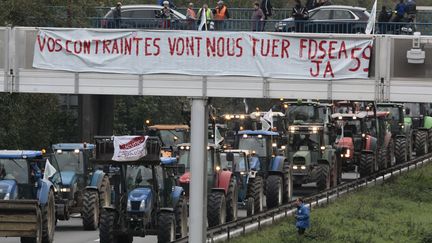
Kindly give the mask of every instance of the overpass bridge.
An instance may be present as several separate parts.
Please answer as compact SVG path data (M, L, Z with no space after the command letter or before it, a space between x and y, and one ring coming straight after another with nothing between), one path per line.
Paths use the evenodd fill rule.
M272 98L339 100L365 100L415 102L430 102L432 98L432 36L367 36L373 43L368 75L361 77L350 77L341 79L311 78L300 78L289 75L274 77L263 72L259 75L205 75L165 74L146 74L108 73L46 69L34 69L35 47L39 29L34 27L17 27L13 28L0 28L0 70L5 74L0 77L0 92L21 93L44 93L90 95L132 95L183 96L192 98L191 137L191 165L192 177L190 206L190 227L190 242L205 242L206 233L206 179L207 163L201 163L206 159L207 129L207 97ZM291 38L334 39L343 38L347 40L365 39L364 35L293 34L282 34ZM407 51L413 47L413 43L425 52L424 64L409 64L407 60ZM107 114L111 111L110 106L99 101ZM61 60L53 59L47 64L63 64ZM86 115L93 116L91 108ZM251 73L256 70L251 66ZM294 70L301 76L301 71ZM240 62L235 65L246 65ZM202 69L208 68L204 64Z

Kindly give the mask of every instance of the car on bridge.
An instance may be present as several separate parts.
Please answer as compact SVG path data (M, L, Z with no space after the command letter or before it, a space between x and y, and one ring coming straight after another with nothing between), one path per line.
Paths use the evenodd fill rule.
M164 20L159 17L160 10L164 7L159 5L144 4L142 5L125 5L121 7L121 18L117 27L116 20L113 18L115 9L114 7L109 10L102 19L97 25L99 25L95 27L104 28L129 28L152 29L157 29L167 25L164 24ZM172 18L168 21L170 21L169 29L183 29L187 26L186 16L183 14L171 8L172 14Z
M279 32L300 32L323 33L364 33L370 15L365 8L356 7L340 5L330 5L316 8L309 11L309 19L302 21L295 21L293 17L282 20L275 25L275 30Z

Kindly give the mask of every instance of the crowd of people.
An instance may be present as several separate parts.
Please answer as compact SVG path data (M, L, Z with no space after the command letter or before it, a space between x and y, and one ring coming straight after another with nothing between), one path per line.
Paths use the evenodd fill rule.
M230 19L229 9L223 0L219 0L216 6L212 9L205 3L196 11L194 7L194 3L190 2L186 11L186 18L189 29L208 30L222 30L226 29L226 20ZM378 17L379 33L386 33L387 27L387 22L412 22L415 17L416 9L416 4L415 0L399 0L393 11L389 10L386 6L383 5ZM315 8L332 4L330 0L307 0L304 6L300 0L294 0L295 4L292 10L292 17L296 22L296 30L302 31L304 21L309 19L309 11ZM252 31L263 31L267 20L272 16L273 8L270 0L261 0L261 2L253 2L253 11L251 17L252 27ZM164 20L162 26L164 28L170 28L171 20L173 17L172 9L176 8L172 0L158 0L158 4L163 6L157 17ZM120 26L121 12L121 2L118 2L114 11L115 26Z

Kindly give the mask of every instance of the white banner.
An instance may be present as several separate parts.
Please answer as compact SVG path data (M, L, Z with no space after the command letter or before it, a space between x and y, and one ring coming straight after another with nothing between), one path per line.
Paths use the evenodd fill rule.
M114 152L112 160L115 161L135 161L146 156L147 153L146 148L146 144L147 136L113 136L114 148Z
M211 76L249 76L275 78L306 79L321 79L325 80L355 78L363 79L368 78L370 60L372 53L373 40L369 37L361 38L329 38L295 37L285 33L223 32L168 31L93 30L87 29L41 29L36 37L33 65L36 68L77 72L95 72L137 74L177 74Z

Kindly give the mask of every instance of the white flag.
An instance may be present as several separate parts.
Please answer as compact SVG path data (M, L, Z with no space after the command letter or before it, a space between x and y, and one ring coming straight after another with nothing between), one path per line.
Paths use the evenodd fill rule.
M146 143L148 136L114 136L113 138L114 148L114 152L112 160L115 161L135 161L147 155L146 147Z
M270 124L271 128L273 128L273 113L271 108L267 113L265 113L264 117L263 115L264 120L268 121Z
M204 26L207 20L206 19L206 10L203 8L201 8L201 22L198 28L198 31L202 31L202 29ZM207 26L206 29L207 31Z
M215 144L217 145L224 141L224 136L223 138L219 131L216 125L215 130Z
M262 116L260 119L262 126L261 130L266 131L268 131L271 127L271 126L268 121L266 121Z
M365 34L373 34L375 29L376 14L377 4L377 0L375 0L375 1L370 14L366 29L365 30Z
M49 180L48 179L51 177L57 172L56 170L51 164L47 158L44 171L43 179Z

